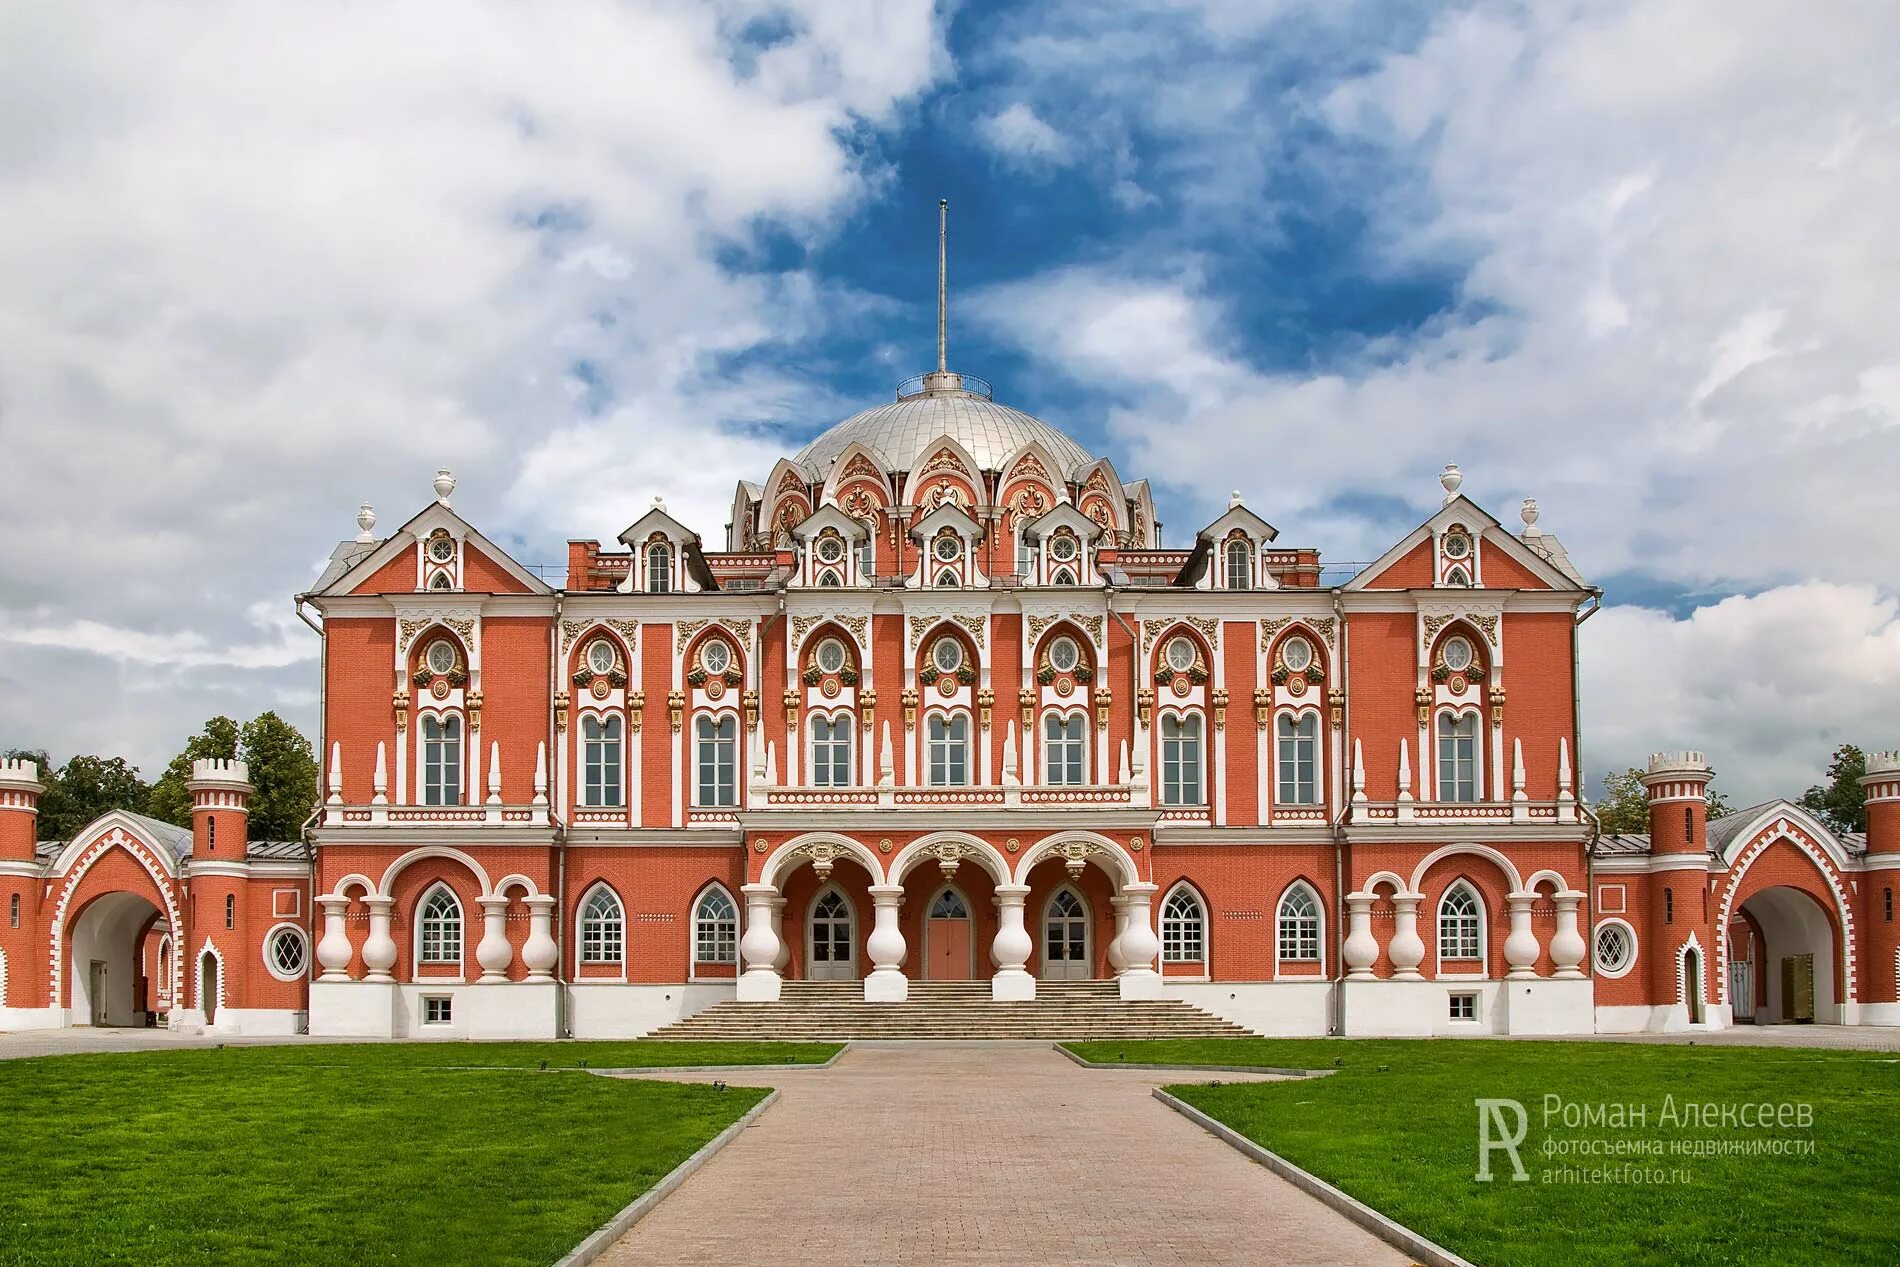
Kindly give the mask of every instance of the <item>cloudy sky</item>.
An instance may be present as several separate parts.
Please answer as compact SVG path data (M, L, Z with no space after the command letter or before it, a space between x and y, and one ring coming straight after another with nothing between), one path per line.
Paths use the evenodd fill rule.
M735 481L930 367L936 198L952 200L952 361L1156 485L1170 540L1183 543L1236 486L1292 540L1340 562L1370 559L1436 507L1438 467L1460 462L1469 495L1508 522L1529 494L1608 604L1584 629L1585 759L1595 777L1660 747L1704 747L1734 798L1799 793L1839 741L1900 744L1900 573L1893 529L1900 458L1900 10L1882 0L1714 0L1418 6L1253 0L1196 4L636 3L136 6L21 0L0 12L0 743L129 756L152 774L206 715L277 709L313 727L317 643L290 608L367 499L390 528L423 505L437 464L455 469L458 508L527 563L559 564L568 536L611 538L656 496L716 540Z

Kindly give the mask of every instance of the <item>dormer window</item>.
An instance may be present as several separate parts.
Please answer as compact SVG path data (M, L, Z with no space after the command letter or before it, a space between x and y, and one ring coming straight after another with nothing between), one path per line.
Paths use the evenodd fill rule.
M827 569L820 574L819 583L820 587L835 588L842 587L842 580L836 571Z
M656 543L647 549L647 591L651 593L666 593L671 591L671 551L666 545Z
M438 570L432 575L429 585L430 591L449 591L453 589L453 582L449 573L444 570Z
M1226 587L1231 590L1247 590L1251 588L1251 549L1245 540L1237 539L1229 542L1225 549L1226 567Z
M939 572L935 584L937 588L960 588L960 582L955 570L946 568Z
M1076 584L1075 576L1068 568L1057 569L1052 579L1052 584L1059 586L1072 586Z

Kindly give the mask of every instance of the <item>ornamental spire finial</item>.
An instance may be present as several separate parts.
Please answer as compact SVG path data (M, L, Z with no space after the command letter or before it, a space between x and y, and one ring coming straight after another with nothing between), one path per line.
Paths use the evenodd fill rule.
M938 336L937 341L938 360L937 371L943 374L947 369L947 199L940 199L938 312L937 317Z

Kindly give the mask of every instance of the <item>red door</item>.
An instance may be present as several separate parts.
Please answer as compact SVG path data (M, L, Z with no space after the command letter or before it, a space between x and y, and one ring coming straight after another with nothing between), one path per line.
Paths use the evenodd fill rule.
M927 945L926 978L934 981L969 980L972 975L971 940L971 921L967 904L955 889L944 889L934 898L929 910L926 933Z

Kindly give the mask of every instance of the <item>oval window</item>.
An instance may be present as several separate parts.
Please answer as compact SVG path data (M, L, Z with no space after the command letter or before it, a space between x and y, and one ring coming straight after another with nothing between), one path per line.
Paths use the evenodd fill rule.
M1313 662L1313 647L1304 637L1294 636L1285 643L1282 650L1282 661L1287 668L1294 672L1303 672Z
M829 638L821 642L816 651L816 662L821 671L827 674L835 674L841 671L846 661L846 651L839 639Z
M1194 666L1197 657L1194 645L1186 637L1176 637L1169 641L1165 650L1165 656L1168 666L1176 672L1186 672Z
M933 646L931 656L932 662L940 673L954 673L962 666L964 657L962 645L955 638L945 637L939 639Z
M440 675L449 673L456 667L457 659L455 648L446 641L435 641L427 650L425 660L430 672Z
M1443 652L1443 659L1446 667L1455 672L1460 672L1470 667L1473 661L1473 650L1469 641L1461 636L1454 636L1445 642Z
M731 649L723 640L714 639L706 644L701 653L701 665L709 674L719 675L725 673L731 662Z
M586 656L588 667L596 674L608 674L614 669L617 658L613 645L603 639L594 641L589 647Z
M1067 673L1074 669L1079 661L1079 648L1073 639L1065 636L1057 639L1050 646L1049 656L1051 665L1059 672Z

